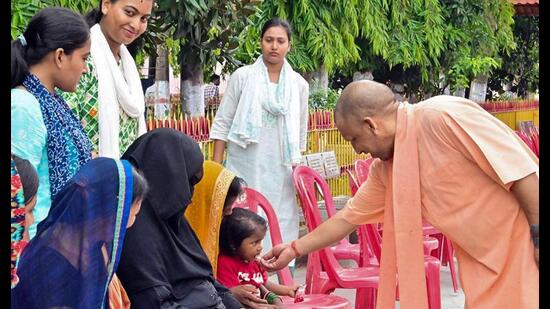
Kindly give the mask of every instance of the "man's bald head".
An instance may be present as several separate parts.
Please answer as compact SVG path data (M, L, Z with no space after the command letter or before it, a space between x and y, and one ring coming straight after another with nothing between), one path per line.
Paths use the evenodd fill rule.
M368 116L383 116L395 110L397 107L394 95L390 88L383 84L374 81L366 80L352 82L344 88L336 105L335 110L335 117L353 115L360 118Z

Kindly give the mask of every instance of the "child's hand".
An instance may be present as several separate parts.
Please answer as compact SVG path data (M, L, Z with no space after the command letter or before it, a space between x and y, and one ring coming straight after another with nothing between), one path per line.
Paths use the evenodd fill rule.
M242 304L249 308L257 309L261 308L265 308L270 305L268 305L266 300L262 299L257 296L257 288L251 285L240 285L229 289L237 300Z
M295 284L291 285L293 286L284 286L285 289L284 294L281 295L284 296L295 297L296 293L296 292L300 286L301 285Z

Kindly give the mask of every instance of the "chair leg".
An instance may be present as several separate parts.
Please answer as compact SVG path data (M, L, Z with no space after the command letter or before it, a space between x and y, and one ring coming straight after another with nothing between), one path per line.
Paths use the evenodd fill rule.
M376 301L377 289L375 288L357 288L356 291L355 309L376 309Z
M455 269L454 260L454 249L452 245L452 243L449 239L445 238L446 246L448 248L447 253L447 260L449 261L449 265L451 276L454 292L457 293L458 291L458 287Z
M439 260L433 259L435 260L426 262L426 277L427 289L428 297L429 309L441 309L441 304L440 271L440 264Z

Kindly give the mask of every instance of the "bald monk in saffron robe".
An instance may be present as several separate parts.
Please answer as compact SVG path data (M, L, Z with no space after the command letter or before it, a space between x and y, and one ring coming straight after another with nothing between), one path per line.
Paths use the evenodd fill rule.
M456 252L461 282L465 295L465 307L469 309L506 308L539 308L538 230L539 218L539 192L538 159L511 129L470 100L451 96L437 96L414 105L396 102L390 89L385 85L371 81L358 81L350 84L344 89L335 109L335 123L345 140L350 141L356 153L369 153L375 158L368 179L343 209L312 232L293 242L275 247L263 257L262 265L270 271L281 268L298 255L306 254L334 243L352 232L358 225L383 222L384 227L377 308L395 308L395 281L399 279L400 309L428 309L422 246L422 220L429 222L452 241Z

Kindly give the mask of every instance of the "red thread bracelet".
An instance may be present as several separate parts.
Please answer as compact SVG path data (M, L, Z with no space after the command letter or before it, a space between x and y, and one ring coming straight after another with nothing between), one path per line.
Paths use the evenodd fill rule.
M296 246L296 240L294 240L293 242L292 240L290 247L291 245L291 247L294 252L296 258L300 257L301 255L297 249Z

